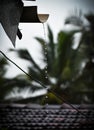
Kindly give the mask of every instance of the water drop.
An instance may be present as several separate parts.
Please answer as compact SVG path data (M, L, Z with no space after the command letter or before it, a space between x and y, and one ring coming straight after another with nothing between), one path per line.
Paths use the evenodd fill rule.
M45 52L45 55L47 55L47 52Z
M45 50L47 50L47 47L45 47Z
M47 70L45 70L46 75L47 74Z
M48 99L48 98L47 94L45 98Z
M45 78L47 79L49 77L46 76Z

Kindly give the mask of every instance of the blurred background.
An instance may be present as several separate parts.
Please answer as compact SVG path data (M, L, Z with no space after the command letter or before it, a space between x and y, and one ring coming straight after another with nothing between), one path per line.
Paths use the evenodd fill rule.
M31 76L29 77L26 75L14 65L11 63L0 54L0 102L15 102L28 103L51 104L61 104L62 102L56 95L58 95L62 98L65 98L68 102L78 104L86 103L87 104L94 104L94 81L93 83L94 77L94 0L82 0L84 1L78 0L46 0L48 1L40 0L36 0L35 2L23 1L25 5L31 6L36 5L38 6L38 13L45 13L49 14L49 19L44 25L40 23L19 24L19 27L23 35L22 39L20 41L17 37L16 42L16 47L14 48L11 42L4 31L0 24L0 50L6 54L9 58L15 62L24 70ZM55 95L49 91L48 90L54 91L57 94Z

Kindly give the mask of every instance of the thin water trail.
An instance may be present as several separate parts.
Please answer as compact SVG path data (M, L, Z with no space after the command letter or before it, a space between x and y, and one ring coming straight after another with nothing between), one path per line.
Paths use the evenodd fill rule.
M48 80L48 50L46 36L47 36L46 33L44 22L43 24L42 22L43 26L43 30L44 36L44 40L45 44L44 42L44 47L45 61L46 63L44 71L45 71L45 79ZM45 98L46 102L46 105L48 105L48 96L46 94Z
M42 23L43 25L43 30L44 36L44 40L45 44L44 42L44 48L45 60L46 64L45 69L45 79L48 79L48 58L47 57L48 53L48 49L46 39L46 32L44 23Z

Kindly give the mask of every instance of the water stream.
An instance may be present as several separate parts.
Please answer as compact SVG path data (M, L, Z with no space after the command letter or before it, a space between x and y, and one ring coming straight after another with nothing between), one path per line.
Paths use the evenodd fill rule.
M45 43L44 44L45 48L44 46L45 59L46 64L45 69L45 78L47 81L48 77L48 58L47 57L48 53L48 49L46 41L47 41L46 38L47 34L46 36L46 32L44 23L43 22L43 27L44 39ZM48 96L46 94L45 99L45 103L48 104L48 101L47 103L48 99Z

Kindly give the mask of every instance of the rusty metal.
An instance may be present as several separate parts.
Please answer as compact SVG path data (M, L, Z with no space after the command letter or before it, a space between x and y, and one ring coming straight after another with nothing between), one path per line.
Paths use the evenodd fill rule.
M47 18L48 20L49 14L38 14L37 11L37 6L25 6L23 9L22 16L21 14L20 22L25 23L42 23L46 22Z

